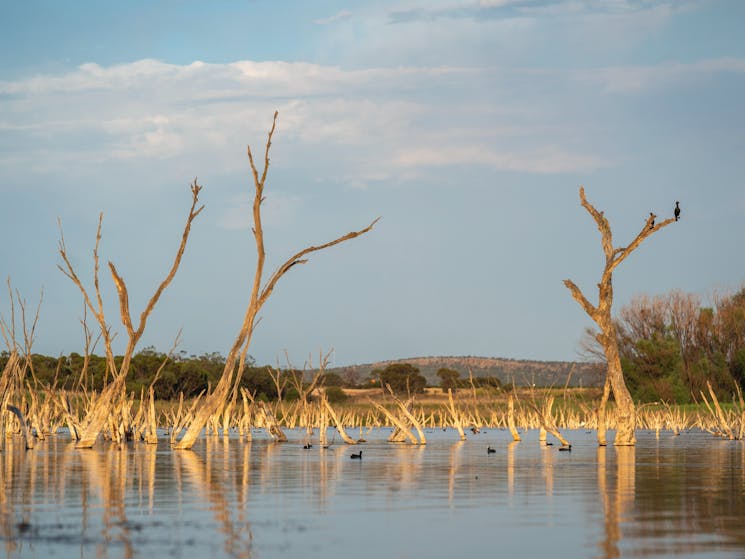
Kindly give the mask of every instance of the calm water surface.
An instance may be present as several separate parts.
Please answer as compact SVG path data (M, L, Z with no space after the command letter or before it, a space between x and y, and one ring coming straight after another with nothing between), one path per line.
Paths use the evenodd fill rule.
M512 443L508 432L489 430L458 443L454 430L427 432L428 445L419 447L386 443L387 429L366 433L367 444L351 447L340 444L303 450L304 433L288 431L291 441L280 445L264 439L258 431L252 443L219 437L202 438L192 451L171 451L166 438L157 447L139 444L120 450L102 444L91 450L76 450L64 434L48 439L29 452L10 442L0 456L0 535L7 557L320 557L389 558L546 557L660 557L713 558L745 557L745 443L719 440L706 433L688 432L678 436L640 432L636 448L597 448L594 432L567 431L574 448L569 452L539 445L536 432L523 433L523 442ZM350 460L350 453L362 448L363 460ZM486 454L488 444L498 452Z

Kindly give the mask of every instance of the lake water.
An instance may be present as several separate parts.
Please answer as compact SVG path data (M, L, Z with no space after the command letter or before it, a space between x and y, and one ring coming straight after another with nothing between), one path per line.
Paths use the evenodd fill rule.
M572 452L559 452L557 446L540 446L537 431L524 432L522 442L512 443L508 431L488 430L459 443L455 431L428 431L426 447L386 443L388 429L364 433L368 443L354 447L341 444L304 450L305 432L288 430L290 442L277 445L258 432L252 442L216 437L201 439L192 451L171 451L165 437L157 447L137 443L120 450L102 443L91 450L76 450L63 434L48 439L29 452L10 442L0 455L0 535L7 557L234 557L373 558L566 557L570 558L651 557L721 558L745 556L745 443L719 440L704 432L685 432L677 437L640 431L636 448L597 447L594 432L568 431ZM363 449L363 460L350 460L350 453ZM497 451L488 455L489 444Z

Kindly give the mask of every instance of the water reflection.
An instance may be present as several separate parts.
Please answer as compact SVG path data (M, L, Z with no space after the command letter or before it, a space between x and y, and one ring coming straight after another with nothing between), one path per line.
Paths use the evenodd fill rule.
M738 557L745 553L745 538L740 527L745 513L745 450L744 443L718 440L701 433L685 433L678 437L640 433L637 447L596 447L593 434L574 433L571 454L539 444L537 433L526 433L521 443L511 442L509 434L495 431L463 441L431 432L426 446L388 444L386 431L367 433L363 460L349 460L350 446L302 448L304 433L297 430L284 445L255 436L249 441L223 437L205 437L193 451L172 452L166 439L159 445L127 445L123 450L103 445L92 450L77 450L63 437L49 437L30 452L10 439L0 458L0 536L7 557L132 557L146 555L233 557L377 557L386 555L444 557L492 554L497 547L503 556L556 556L557 549L573 557ZM498 451L487 455L487 444Z
M218 471L225 472L231 472L230 466L230 457L228 446L224 445L222 456L222 468L216 468L215 460L205 460L200 456L190 451L182 451L174 453L174 468L180 480L186 479L192 486L188 490L179 484L178 493L193 491L203 500L207 501L210 505L209 509L213 514L218 526L219 533L223 535L223 550L228 557L250 557L252 534L249 522L246 517L246 506L233 507L228 496L231 489L235 490L237 478L232 476L227 487L218 478ZM216 443L215 439L207 439L209 456L209 441Z
M81 492L81 514L85 525L89 516L99 514L96 510L90 511L90 502L88 498L88 488L91 488L94 497L100 504L100 514L102 527L99 540L96 545L96 557L108 557L108 550L121 544L125 557L132 557L133 551L125 505L125 498L128 488L128 454L110 444L102 454L94 451L80 452L79 456L85 481L84 486L85 490ZM34 453L27 453L26 457L32 463L36 462Z
M614 447L612 451L616 453L615 470L615 475L609 471L607 464L608 447L602 446L597 448L598 482L598 490L603 503L604 525L604 536L601 542L602 558L611 559L622 556L618 545L621 539L621 521L633 506L635 495L635 447Z

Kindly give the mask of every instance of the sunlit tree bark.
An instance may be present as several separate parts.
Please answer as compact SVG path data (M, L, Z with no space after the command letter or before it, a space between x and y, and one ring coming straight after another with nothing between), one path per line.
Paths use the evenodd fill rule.
M219 411L227 402L232 392L236 392L241 379L241 371L236 372L236 363L244 363L256 323L258 313L270 296L278 281L293 267L307 262L306 255L331 247L369 232L378 220L377 219L363 229L351 232L321 245L308 247L288 258L262 285L264 272L265 254L261 212L261 205L264 200L264 190L269 164L269 153L278 115L275 110L272 126L269 132L265 150L263 170L260 174L254 162L250 146L247 150L248 157L254 181L253 222L253 232L257 255L256 267L249 302L246 309L241 327L226 358L222 375L214 390L204 398L194 415L184 435L173 447L179 449L190 449L211 416Z
M651 213L641 230L627 247L614 247L611 229L606 217L586 200L584 188L580 187L579 193L581 204L594 219L601 234L601 243L606 259L600 283L598 283L598 305L593 305L573 282L567 279L564 283L574 298L599 327L600 331L595 337L603 347L607 363L607 384L614 397L617 407L617 430L614 445L635 445L635 406L624 380L620 359L616 328L611 316L613 298L612 275L615 268L629 256L646 238L675 221L674 217L655 224L655 216ZM598 413L599 421L604 421L605 413L604 406L605 394ZM604 444L604 426L599 425L599 444Z
M102 215L99 219L94 254L94 280L96 304L92 299L76 273L68 256L62 234L59 245L59 252L64 264L57 267L80 289L86 306L95 316L103 336L107 358L108 369L114 379L103 390L89 410L83 422L80 438L76 446L80 448L91 448L105 427L110 415L121 402L124 396L125 382L135 348L143 334L149 317L164 291L174 278L183 256L193 222L205 206L198 206L198 196L202 187L195 181L191 184L192 201L178 250L167 276L160 284L139 317L139 322L135 328L131 316L128 291L124 280L112 262L108 264L119 298L121 321L125 328L128 336L128 341L120 367L115 365L112 347L112 336L105 317L98 276L99 267L98 248L100 243Z

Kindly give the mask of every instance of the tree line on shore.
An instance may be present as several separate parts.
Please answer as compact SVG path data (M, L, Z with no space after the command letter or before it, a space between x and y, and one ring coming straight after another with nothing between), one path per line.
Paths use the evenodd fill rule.
M720 398L729 399L737 384L745 387L745 287L731 295L716 295L711 306L703 306L700 296L676 290L656 296L640 295L622 308L615 318L622 367L632 396L639 402L662 401L681 404L697 401L708 380ZM182 392L185 398L195 397L217 383L225 367L225 357L217 352L188 356L183 352L169 356L149 346L132 356L127 391L138 393L152 382L158 370L163 367L154 386L156 399L163 400L177 399ZM107 366L106 356L89 355L86 374L81 377L86 357L75 352L65 356L32 355L33 377L45 385L68 389L100 390L106 384ZM343 388L379 387L390 385L393 391L400 394L423 392L428 383L417 367L408 363L393 363L383 368L374 370L364 379L353 371L322 374L318 384L325 387L332 400L344 400ZM240 385L265 401L297 399L312 373L289 367L258 366L248 355ZM442 391L484 386L503 387L497 377L468 377L451 368L441 368L437 374ZM596 332L588 328L581 343L582 351L587 359L603 360L603 350L595 338ZM4 367L10 354L0 351L0 370Z
M258 399L264 401L296 401L311 383L324 388L329 401L340 401L346 398L342 388L365 388L390 386L394 393L401 395L423 393L428 381L413 364L393 363L382 369L375 369L364 379L353 373L341 375L331 372L301 370L291 367L282 368L265 365L258 366L252 357L248 355L244 368L240 386L247 389ZM173 400L180 397L193 398L206 391L218 382L225 365L225 357L218 352L187 356L184 352L169 356L150 345L132 356L126 386L128 392L138 394L153 383L154 395L159 400ZM60 357L32 354L29 365L32 379L41 385L67 390L99 391L108 383L106 357L93 354L86 356L74 352ZM460 372L443 367L438 373L440 381L438 385L445 393L449 388L456 392L459 388L488 386L499 388L502 383L495 377L460 378ZM0 354L0 371L4 368L10 356L9 352L3 350ZM123 356L114 356L115 363L120 364ZM320 373L318 379L313 378Z
M654 296L642 295L636 297L617 314L615 321L622 367L629 389L635 400L643 402L660 401L679 404L701 401L701 392L706 392L708 380L721 399L730 400L736 389L735 384L745 387L745 286L732 295L714 295L711 306L705 306L698 295L683 292L676 290ZM584 353L591 358L603 359L603 351L596 339L596 332L588 328L581 344Z
M745 387L745 287L731 295L717 295L710 306L703 305L700 296L675 290L656 296L640 295L622 308L615 318L623 371L634 399L641 402L660 401L682 403L697 401L708 380L720 398L729 399L737 384ZM126 390L137 393L150 385L159 368L163 367L154 386L155 396L160 400L171 400L183 393L186 398L195 397L218 382L225 364L225 357L216 352L188 356L183 352L169 357L150 345L133 356ZM100 390L106 382L107 358L93 354L89 356L88 373L81 379L85 359L83 355L72 353L58 357L36 354L32 355L33 375L39 382L67 389ZM340 374L329 372L322 374L318 384L325 387L331 398L338 401L344 398L343 388L380 387L390 385L393 391L400 394L423 392L428 383L417 367L408 363L392 363L384 368L373 370L365 379L351 371ZM313 374L289 367L258 366L249 355L240 384L263 400L296 399ZM501 382L495 377L468 377L451 368L442 368L436 373L443 391L485 386L500 388ZM585 358L603 360L603 352L592 329L588 329L581 344ZM0 369L7 363L8 352L1 352Z

